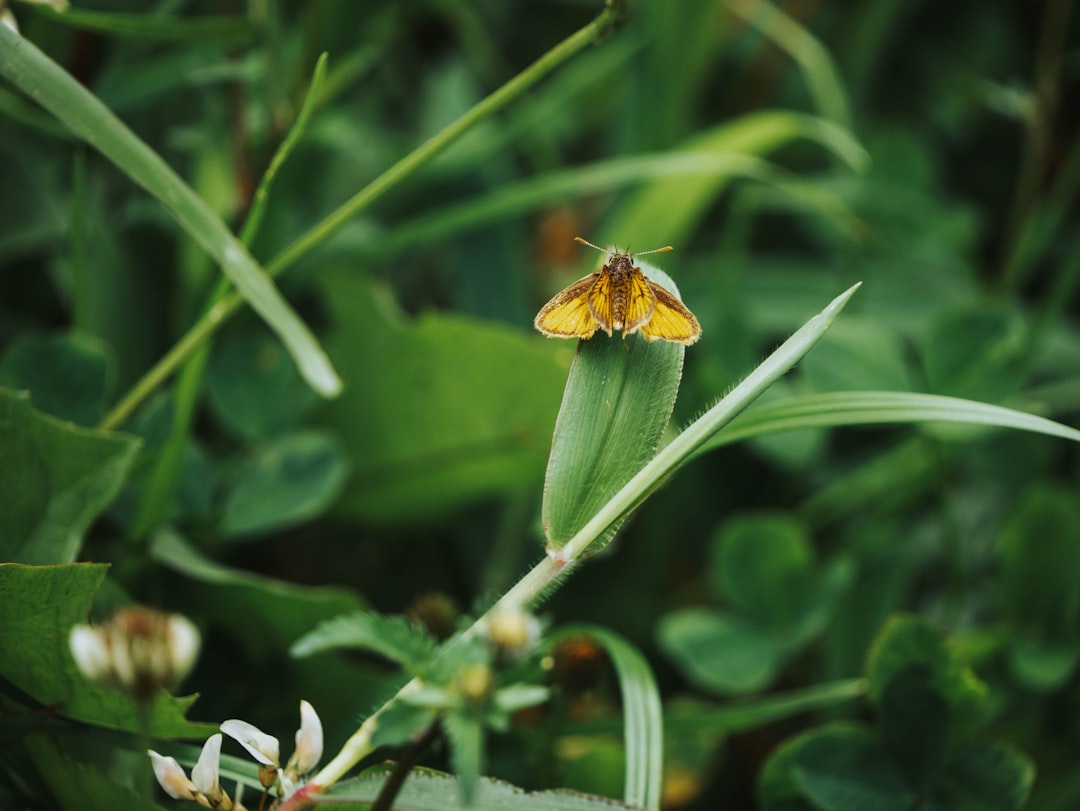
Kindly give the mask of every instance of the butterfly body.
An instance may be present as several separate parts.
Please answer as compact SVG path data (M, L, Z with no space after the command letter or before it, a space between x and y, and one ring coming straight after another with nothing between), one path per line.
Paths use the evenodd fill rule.
M600 328L610 337L614 331L621 331L624 338L638 331L649 341L660 339L688 345L700 338L701 329L695 317L675 295L647 277L634 263L634 254L610 249L608 259L601 270L575 282L555 296L540 310L534 322L537 330L550 337L568 337L589 338ZM670 247L658 250L667 251Z

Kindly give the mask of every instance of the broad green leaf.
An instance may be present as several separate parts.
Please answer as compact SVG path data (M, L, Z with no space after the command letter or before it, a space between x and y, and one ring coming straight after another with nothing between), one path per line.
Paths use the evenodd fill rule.
M203 246L220 264L223 270L247 301L280 337L291 353L308 383L324 396L334 396L340 389L341 383L322 350L308 329L284 300L266 273L211 209L158 155L119 120L87 89L32 44L6 26L0 26L0 74L49 111L164 204L190 237Z
M794 519L785 516L749 515L730 520L714 538L713 586L747 616L761 625L781 632L790 631L804 614L812 596L815 563L806 528Z
M871 699L880 706L891 681L916 666L926 670L928 682L947 705L951 714L953 741L963 740L981 724L987 710L989 695L988 688L960 658L938 631L919 618L895 614L887 622L872 647L867 665Z
M611 527L616 525L654 491L682 464L692 457L724 426L781 377L815 345L859 287L854 285L836 298L823 310L808 321L752 372L699 418L684 429L633 476L582 528L559 552L562 560L574 560Z
M362 608L362 602L354 593L342 588L301 586L226 566L205 556L172 530L162 530L151 539L150 552L154 560L187 580L176 592L188 599L190 610L205 612L216 623L229 630L242 646L262 656L278 657L300 636L321 622Z
M85 531L118 493L136 456L140 441L133 437L80 428L34 411L27 396L0 389L0 447L4 447L4 460L0 467L0 492L5 493L5 508L0 511L0 559L32 563L67 563L77 558Z
M869 730L852 725L836 725L819 729L802 740L794 759L794 777L804 796L820 811L912 811L918 795L880 746L876 736Z
M636 334L623 340L599 332L590 339L579 341L555 428L544 487L542 520L549 549L558 550L586 524L655 454L673 410L681 375L685 346L664 341L649 342ZM639 262L645 274L678 295L669 277L657 270ZM613 523L589 548L589 552L599 551L614 535L620 523Z
M223 332L215 341L206 371L207 400L219 422L235 435L249 440L266 437L294 426L315 403L311 390L305 385L279 342L261 325L244 323Z
M48 336L36 336L24 333L19 335L9 344L0 364L0 385L15 390L28 390L35 408L52 416L84 426L94 426L104 413L112 360L106 347L92 338L78 333L70 333Z
M323 431L305 430L287 434L255 447L253 453L238 465L233 483L225 494L221 528L224 534L234 537L257 534L292 526L317 517L335 501L344 487L348 465L339 443L334 436Z
M794 397L784 401L759 407L732 421L730 425L707 443L704 450L710 450L752 437L791 430L852 425L939 422L950 422L1002 427L1039 433L1080 442L1080 431L1050 420L999 406L945 396L899 392L838 392Z
M657 632L661 647L691 682L710 692L738 694L760 690L770 683L781 665L785 648L765 627L737 616L701 609L689 609L665 615L660 621Z
M400 616L384 616L380 614L366 612L337 617L323 622L295 641L289 653L295 657L304 657L328 650L366 650L376 653L396 662L408 671L415 672L425 665L435 651L435 643L423 628Z
M926 806L927 811L1020 811L1027 806L1027 801L1035 780L1035 766L1031 759L1010 745L999 742L980 742L962 751L950 765L941 790Z
M43 705L59 705L61 715L83 722L118 730L139 731L140 725L133 701L128 695L89 681L78 671L68 647L68 636L73 625L86 622L93 596L104 579L108 567L100 564L77 564L38 567L15 564L0 564L0 626L5 630L0 636L0 675ZM189 723L183 716L196 697L175 698L160 690L152 705L150 722L152 735L164 738L206 737L216 729L211 725Z
M615 669L619 682L624 725L626 775L623 799L629 804L656 811L660 806L663 771L664 720L659 690L650 665L641 652L620 636L602 627L576 624L561 630L551 641L568 636L586 635L598 642L606 651Z
M595 797L569 791L552 791L526 792L507 783L481 777L470 805L462 805L458 781L453 777L424 770L414 770L397 795L396 807L413 809L417 811L543 811L614 811L621 809L640 811L640 807L627 805L605 797ZM379 793L387 778L382 773L343 781L333 786L322 795L332 802L372 802Z
M326 281L327 303L333 324L326 345L349 386L343 396L327 406L325 418L343 440L354 470L338 509L352 520L404 523L426 521L479 498L539 487L566 368L560 361L560 347L544 343L521 330L450 314L428 314L409 321L398 311L384 288L351 271L331 273Z

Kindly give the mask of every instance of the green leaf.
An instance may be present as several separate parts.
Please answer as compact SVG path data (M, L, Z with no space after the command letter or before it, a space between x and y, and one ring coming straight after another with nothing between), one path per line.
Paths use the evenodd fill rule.
M203 612L217 624L229 630L242 646L262 656L279 657L296 639L319 623L362 608L360 598L346 589L330 587L306 587L227 567L203 555L173 530L162 530L151 538L150 553L155 561L190 580L176 593L184 595L191 611Z
M606 797L595 797L569 791L552 791L526 792L507 783L487 778L480 778L470 805L462 805L457 778L424 770L414 770L397 795L395 807L413 809L417 811L533 811L614 811L621 809L640 811L639 807L624 804ZM370 803L377 797L386 779L385 775L379 774L339 782L320 795L333 802L353 802Z
M918 796L882 749L873 733L861 727L838 724L815 731L801 741L793 764L795 780L806 798L820 811L911 811Z
M926 794L936 786L944 768L950 737L950 707L933 682L931 670L921 664L915 664L899 671L890 678L880 699L880 727L882 740L886 748L903 770L907 778L922 794Z
M108 110L92 93L34 46L6 26L0 26L0 73L59 119L165 205L187 234L211 254L247 301L282 339L309 384L324 396L336 395L341 387L340 381L314 337L286 302L268 276L209 206L149 147Z
M130 696L89 681L78 671L68 646L68 637L72 626L86 621L94 594L104 579L108 567L100 564L78 564L39 567L0 563L0 626L5 630L0 636L0 675L28 695L45 705L59 705L61 714L72 719L108 728L135 732L141 727L134 703ZM159 690L151 708L151 735L164 738L204 738L216 730L213 725L189 723L183 716L196 697L175 698Z
M1080 442L1080 431L1050 420L1003 407L945 396L899 392L838 392L795 397L784 401L760 406L733 420L729 426L710 440L701 451L711 450L753 437L786 431L815 428L873 424L938 422L951 422L1002 427L1039 433Z
M926 806L927 811L1019 811L1025 807L1035 779L1035 766L1029 758L1008 744L997 742L983 742L967 748L950 764L942 789Z
M762 689L772 681L780 667L785 650L781 643L760 625L736 616L702 609L689 609L665 615L659 623L657 634L661 647L693 683L707 691L738 694Z
M324 417L342 439L355 469L338 509L351 520L403 523L426 521L479 498L536 488L541 480L565 370L557 346L546 344L519 330L450 314L429 314L407 321L383 287L351 270L327 274L326 301L334 323L326 345L349 385L343 396L327 406Z
M626 775L623 800L627 803L654 811L660 808L663 768L664 743L663 712L659 690L650 665L640 651L620 636L602 627L582 624L575 624L560 630L550 641L554 643L561 638L586 635L598 642L607 652L618 676L624 719L624 727Z
M28 390L36 408L55 417L84 426L93 426L104 413L112 360L106 347L94 338L74 332L49 336L19 335L11 342L0 364L0 386L18 390Z
M466 807L471 806L477 790L484 763L484 729L479 719L464 709L447 712L442 718L442 725L450 747L450 760L458 780L459 795L461 804Z
M263 533L299 524L317 517L337 499L345 484L348 465L342 449L334 436L322 431L306 430L284 435L256 447L254 454L243 461L237 469L233 486L226 494L221 523L222 532L233 537Z
M395 700L387 704L380 710L371 740L372 748L403 745L438 719L440 713L437 709L419 704L401 700Z
M867 667L871 699L880 706L891 682L914 667L925 668L928 682L950 709L954 741L965 738L981 724L985 716L989 695L988 688L960 658L938 631L919 618L894 614L887 622L875 641L869 656Z
M315 402L311 389L306 387L278 341L262 325L244 324L223 333L215 342L206 372L208 402L220 423L237 436L251 440L275 434L296 424Z
M542 519L549 548L559 549L584 526L655 453L673 410L681 375L685 346L665 341L649 342L637 335L621 340L618 336L610 338L598 332L593 338L578 342L578 349L567 383L553 437L544 488ZM678 295L669 276L640 262L645 274ZM621 521L612 524L589 548L589 553L598 551L612 539Z
M0 467L0 492L4 493L7 507L0 511L0 559L32 563L63 563L73 561L78 555L84 534L91 523L117 495L135 458L139 445L137 438L80 428L34 411L27 396L0 389L0 447L4 447L4 460Z
M322 651L341 649L355 649L371 651L398 663L408 672L416 672L426 665L435 650L435 642L423 628L400 616L385 616L371 612L363 612L335 618L321 623L315 628L297 639L290 650L290 655L297 657L306 657Z
M815 562L806 527L787 516L747 515L728 521L713 539L713 587L752 620L779 632L790 631L804 614L811 598Z

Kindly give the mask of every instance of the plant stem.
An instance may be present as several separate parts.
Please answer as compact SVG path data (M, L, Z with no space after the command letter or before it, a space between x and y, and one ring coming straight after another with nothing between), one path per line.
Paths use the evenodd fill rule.
M528 89L593 43L608 35L620 21L625 3L609 1L605 8L594 20L553 48L516 76L435 135L387 169L341 206L288 246L265 266L271 276L277 276L321 244L351 219L450 146L467 132L524 94ZM227 320L243 306L244 298L234 293L224 299L200 318L182 338L136 383L98 425L101 430L112 430L123 424L145 400L155 390Z

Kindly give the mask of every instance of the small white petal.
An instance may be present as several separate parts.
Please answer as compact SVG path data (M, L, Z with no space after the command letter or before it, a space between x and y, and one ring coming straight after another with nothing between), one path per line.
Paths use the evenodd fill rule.
M277 739L263 732L248 722L236 719L231 719L224 722L220 725L221 731L234 739L241 744L256 761L262 764L276 767L280 765L279 754L279 743Z
M197 658L200 646L200 636L196 626L183 616L175 614L169 617L168 626L168 644L170 655L170 666L175 679L178 680L188 673Z
M208 739L204 745L198 761L192 769L191 778L197 789L205 795L216 796L219 791L219 765L222 740L222 734L215 734Z
M69 637L69 646L74 659L80 671L91 680L99 680L108 673L110 655L105 641L100 632L90 626L78 625L72 628Z
M131 651L129 647L130 640L124 633L112 633L109 639L109 648L111 668L114 675L119 684L125 688L130 689L135 686L137 676L136 667L131 655Z
M295 736L296 749L292 759L295 763L294 769L297 774L305 774L316 766L322 756L323 746L323 731L320 719L312 705L303 699L300 703L301 724Z
M152 750L148 750L151 758L156 779L166 793L174 799L181 799L194 800L197 788L187 777L175 758L163 756Z

